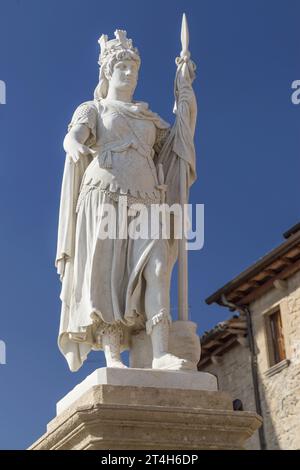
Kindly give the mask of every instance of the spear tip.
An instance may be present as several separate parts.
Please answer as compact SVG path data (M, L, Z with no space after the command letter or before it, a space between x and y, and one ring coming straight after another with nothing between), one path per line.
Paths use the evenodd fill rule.
M182 51L184 52L188 52L189 44L189 32L188 27L187 18L185 13L183 13L182 20L181 33L181 37Z

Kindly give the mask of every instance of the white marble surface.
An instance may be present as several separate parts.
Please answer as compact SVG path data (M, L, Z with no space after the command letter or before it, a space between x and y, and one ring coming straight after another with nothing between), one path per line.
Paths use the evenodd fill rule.
M194 390L217 391L217 380L214 375L204 372L153 370L155 369L139 369L99 368L92 373L59 401L56 406L56 411L58 415L70 406L87 391L92 387L98 385L115 385L126 386L149 387L165 388Z
M188 51L188 29L184 16L182 34L182 55L176 59L177 68L175 84L176 104L176 119L172 127L149 108L147 102L134 100L140 64L139 54L125 30L115 30L115 39L108 40L107 34L100 37L99 80L93 99L82 103L73 114L64 143L66 157L61 194L56 265L62 284L61 296L62 306L58 345L72 371L78 371L92 349L104 351L107 367L124 368L120 351L128 349L132 331L146 330L151 339L152 369L173 370L196 369L200 354L198 338L195 343L193 362L169 351L170 307L170 280L177 255L178 239L170 235L166 241L153 221L150 206L154 205L158 209L161 202L169 204L186 202L187 190L196 179L194 136L197 110L196 99L192 86L195 75L195 68ZM179 296L179 320L186 320L187 300L187 255L183 236L179 251L179 274ZM186 352L185 344L191 344L188 337L186 343L182 342L178 351ZM132 202L142 204L145 210L134 209ZM177 343L184 337L179 335Z

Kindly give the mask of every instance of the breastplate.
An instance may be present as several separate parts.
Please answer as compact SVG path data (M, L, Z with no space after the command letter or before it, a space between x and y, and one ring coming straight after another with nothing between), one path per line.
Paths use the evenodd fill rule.
M129 193L138 197L149 197L155 199L159 198L159 192L156 186L158 184L156 168L153 161L154 152L153 148L156 130L154 124L150 121L124 117L116 112L109 112L99 116L97 131L97 143L94 149L94 158L86 170L83 180L83 185L89 185L96 186L102 189L108 189L111 191L118 191L123 194Z

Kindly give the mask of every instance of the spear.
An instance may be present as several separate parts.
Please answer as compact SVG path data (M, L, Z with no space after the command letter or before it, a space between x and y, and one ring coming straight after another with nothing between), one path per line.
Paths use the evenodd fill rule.
M187 20L186 15L187 14L183 13L181 31L181 44L182 46L181 57L185 57L185 56L189 58L190 57L189 46L189 33Z
M182 321L188 321L188 254L186 248L185 225L185 204L187 204L187 165L185 161L180 158L179 166L180 174L179 186L180 198L180 204L182 211L182 224L181 237L179 240L178 263L178 319ZM189 33L186 15L183 13L181 29L181 43L182 49L180 55L181 59L188 58L190 57L189 46ZM178 75L180 72L184 76L186 72L187 62L181 63L178 64L177 75L177 79L179 79ZM177 112L181 111L177 107Z

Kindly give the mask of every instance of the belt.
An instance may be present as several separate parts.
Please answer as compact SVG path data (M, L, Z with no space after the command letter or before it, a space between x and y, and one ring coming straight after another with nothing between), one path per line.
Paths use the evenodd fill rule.
M102 168L112 168L112 153L120 153L125 151L131 147L135 149L138 153L149 161L150 157L152 161L152 159L154 154L154 150L150 146L144 148L137 145L135 141L131 141L123 143L109 143L103 146L98 148L90 149L91 153L94 158L98 157L99 163Z

